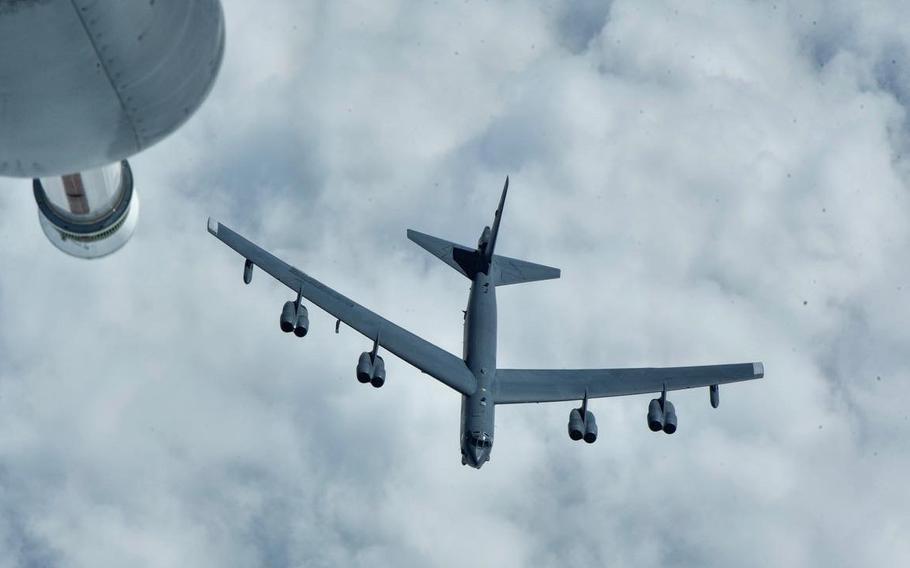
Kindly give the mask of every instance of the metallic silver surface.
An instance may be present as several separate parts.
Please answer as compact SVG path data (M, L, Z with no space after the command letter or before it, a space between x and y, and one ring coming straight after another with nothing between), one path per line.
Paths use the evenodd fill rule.
M180 126L199 107L214 83L224 51L224 20L219 0L161 0L143 1L105 0L0 0L0 175L18 177L45 177L82 171L118 161L154 144Z
M113 164L62 177L38 178L33 179L33 191L38 208L41 227L52 244L62 251L81 258L96 258L108 255L122 247L130 238L135 228L139 206L138 197L134 190L132 173L127 160Z

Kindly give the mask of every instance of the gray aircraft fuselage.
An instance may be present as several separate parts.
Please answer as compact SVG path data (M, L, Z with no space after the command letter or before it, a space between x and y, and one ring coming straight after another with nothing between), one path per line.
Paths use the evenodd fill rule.
M493 441L495 404L492 396L496 370L497 314L495 287L489 274L492 270L488 269L487 273L478 272L473 279L464 320L464 352L463 356L467 366L477 379L478 389L472 394L462 396L461 425L461 447L464 463L478 469L489 459Z

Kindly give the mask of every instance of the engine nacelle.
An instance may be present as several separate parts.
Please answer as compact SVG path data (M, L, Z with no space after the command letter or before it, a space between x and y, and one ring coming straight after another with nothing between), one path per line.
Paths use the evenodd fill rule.
M664 420L663 431L668 434L673 434L677 429L677 416L673 404L669 401L665 401L664 414Z
M373 371L370 382L373 387L378 388L382 387L385 383L386 375L383 358L377 355L374 362Z
M308 314L306 307L301 304L297 311L296 324L294 328L294 335L301 338L307 334L309 325Z
M719 404L719 385L711 385L709 388L709 393L710 403L713 408L718 408Z
M288 333L293 332L298 337L303 337L307 334L309 325L308 314L306 307L302 304L297 305L297 302L289 301L284 304L280 318L280 327L283 332Z
M597 433L598 431L594 414L590 411L586 411L584 441L589 444L591 444L595 442L597 438Z
M665 419L664 412L661 406L659 399L652 399L649 404L649 407L647 415L647 420L649 429L654 432L658 432L664 428L664 423Z
M370 352L363 352L359 358L356 370L356 375L359 382L364 384L371 382L373 367L372 357Z
M575 441L581 440L584 436L585 432L585 426L579 409L572 409L570 412L568 424L568 433L570 438Z
M288 333L294 331L297 317L294 301L289 301L284 304L280 318L280 327L283 332Z

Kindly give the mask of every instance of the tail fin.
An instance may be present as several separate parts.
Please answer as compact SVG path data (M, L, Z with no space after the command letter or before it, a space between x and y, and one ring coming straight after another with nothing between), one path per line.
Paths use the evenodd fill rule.
M560 278L560 269L493 254L509 185L509 179L507 175L498 208L495 213L492 229L486 226L475 249L461 245L410 229L407 230L407 237L469 279L473 279L478 272L489 273L495 286Z
M492 260L498 234L508 188L509 184L509 178L507 175L505 182L498 208L495 212L494 216L494 220L489 239L483 251L485 258L488 262Z
M481 271L485 264L484 259L479 255L477 250L416 231L408 229L407 237L469 279L473 279L477 272ZM494 255L491 262L494 285L498 286L558 278L560 277L560 270L555 268L508 257Z

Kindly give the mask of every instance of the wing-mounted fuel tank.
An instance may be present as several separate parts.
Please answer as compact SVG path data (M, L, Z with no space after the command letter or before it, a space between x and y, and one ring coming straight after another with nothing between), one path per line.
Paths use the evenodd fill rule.
M83 259L104 256L122 247L132 234L139 211L133 175L125 159L170 135L196 111L212 88L224 51L224 21L220 0L158 0L151 2L127 2L120 0L19 0L0 3L0 176L32 178L42 229L58 249Z
M246 258L244 265L243 280L246 285L248 285L251 283L253 274L254 267L254 263L250 260Z
M719 385L711 385L709 388L709 395L710 403L713 408L718 408L719 404Z

